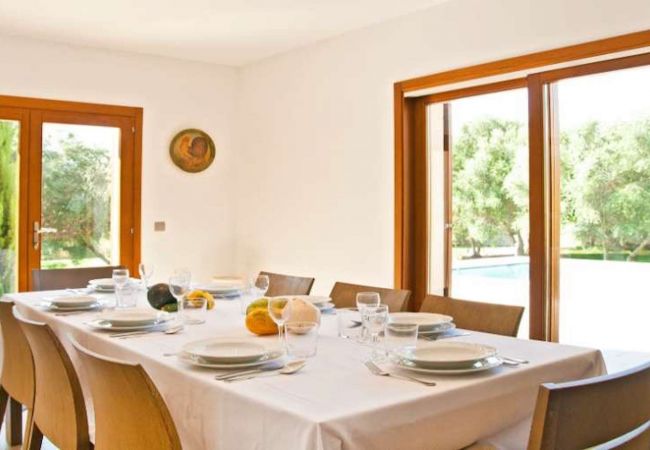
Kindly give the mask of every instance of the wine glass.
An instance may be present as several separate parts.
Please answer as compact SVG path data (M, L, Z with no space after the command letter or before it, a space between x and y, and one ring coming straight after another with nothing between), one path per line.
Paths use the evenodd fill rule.
M380 294L376 292L359 292L356 296L356 300L357 308L361 316L362 323L362 327L360 336L360 340L363 342L367 340L368 329L366 324L367 320L364 310L368 307L377 307L380 303Z
M129 269L114 269L112 272L112 278L115 286L116 302L117 308L122 307L122 290L126 285L129 281Z
M281 348L284 350L285 346L284 333L284 326L286 319L284 316L284 310L289 300L285 297L271 297L268 302L268 311L271 318L276 324L278 327L278 336Z
M263 297L269 289L270 280L268 275L260 274L255 279L253 284L254 288L258 291L260 297Z
M138 267L140 276L143 284L144 289L147 290L149 285L149 281L152 276L154 272L154 268L153 265L147 264L141 262Z
M183 313L183 299L190 289L191 275L190 271L185 269L176 269L169 278L169 287L170 293L174 296L177 301L177 314L183 324L185 320Z
M381 304L377 306L366 307L365 309L367 328L371 338L371 344L373 349L371 359L376 360L381 358L381 354L378 348L379 336L385 329L388 321L388 306L384 304Z

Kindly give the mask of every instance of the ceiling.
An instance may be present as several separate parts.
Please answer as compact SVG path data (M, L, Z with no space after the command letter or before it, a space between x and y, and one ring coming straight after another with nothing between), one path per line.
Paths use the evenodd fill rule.
M0 34L27 37L61 43L158 55L235 66L239 66L378 22L432 6L445 0L55 0L2 0L0 4Z

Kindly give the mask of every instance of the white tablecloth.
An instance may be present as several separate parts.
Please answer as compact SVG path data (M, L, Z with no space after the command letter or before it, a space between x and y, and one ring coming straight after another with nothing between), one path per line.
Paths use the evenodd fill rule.
M49 323L63 340L69 332L91 350L112 357L141 363L153 379L169 407L185 449L258 449L262 450L313 449L457 449L495 434L497 445L499 433L524 421L532 414L539 384L545 382L557 382L595 376L605 372L602 356L597 350L476 333L452 339L493 345L504 355L528 359L531 363L515 367L501 367L489 372L467 376L438 376L438 386L429 387L406 381L372 375L363 364L371 350L354 342L336 337L337 325L335 315L323 315L317 354L300 373L289 376L271 376L230 384L214 380L211 370L189 367L162 353L178 351L183 344L192 340L223 335L251 336L244 327L238 301L218 300L206 323L187 327L182 333L171 335L157 333L131 339L113 339L103 332L92 331L84 324L94 313L58 317L36 306L45 293L8 294L28 318ZM76 365L80 366L74 350L66 343ZM83 384L83 371L79 371Z

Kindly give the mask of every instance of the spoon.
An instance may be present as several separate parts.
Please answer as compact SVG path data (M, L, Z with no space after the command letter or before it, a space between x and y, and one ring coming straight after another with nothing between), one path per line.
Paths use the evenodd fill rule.
M296 360L288 363L285 366L278 370L260 370L252 371L249 373L240 373L227 378L220 378L221 381L231 382L236 381L241 381L246 380L260 376L272 374L276 374L289 375L296 373L306 366L306 360Z

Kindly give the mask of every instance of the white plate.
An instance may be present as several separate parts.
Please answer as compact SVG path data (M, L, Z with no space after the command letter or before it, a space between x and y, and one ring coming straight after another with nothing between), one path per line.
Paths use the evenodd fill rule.
M252 362L228 364L209 362L200 357L194 356L181 352L177 355L178 360L184 363L195 366L216 369L228 369L251 368L278 361L284 357L284 353L280 351L274 351L269 353L264 357Z
M266 346L259 343L253 342L249 339L235 338L212 338L191 342L182 346L182 352L192 356L197 356L204 359L206 362L230 364L252 362L260 359L266 356L269 351Z
M205 284L194 285L193 289L202 290L210 293L216 295L236 295L240 293L242 289L241 286L233 285L206 284Z
M84 295L68 295L64 296L46 297L44 299L52 305L60 308L73 307L79 307L88 306L97 303L98 299L96 297Z
M432 328L430 329L423 329L425 330L418 329L418 335L422 335L426 336L440 334L456 329L456 325L452 322L448 322Z
M135 309L118 309L106 312L99 316L98 318L115 326L135 326L148 325L158 322L162 313L159 311L151 309Z
M92 287L106 290L110 289L111 290L115 290L115 281L111 278L101 278L99 279L95 279L89 280L88 285ZM140 280L135 278L129 278L129 283L140 283Z
M90 321L85 323L89 327L99 330L114 331L135 331L152 329L165 324L172 319L172 315L163 315L159 320L153 323L148 324L144 325L138 325L122 326L114 325L100 318L96 318Z
M478 361L483 360L495 356L497 352L494 347L471 343L463 342L438 342L434 341L425 345L420 346L403 353L400 356L404 359L414 364L419 367L432 369L459 368L468 366Z
M431 329L441 324L452 322L453 318L450 316L440 314L430 313L395 312L390 314L389 319L390 323L407 324L417 324L421 330L426 331L427 329Z
M336 307L334 303L330 302L326 303L323 303L315 305L318 308L322 311L330 310L335 308Z
M486 371L501 366L503 362L500 358L495 356L477 361L470 365L462 368L441 368L433 369L420 367L409 361L401 359L396 359L392 361L394 365L400 368L415 372L426 374L445 375L457 375L468 374Z
M100 308L102 305L98 302L88 305L81 306L61 307L54 305L49 302L43 302L38 305L48 310L56 312L65 312L84 311L88 311Z
M290 296L284 296L291 298L300 299L313 304L314 305L319 307L326 304L331 303L332 299L329 297L325 296L303 295L292 295Z

